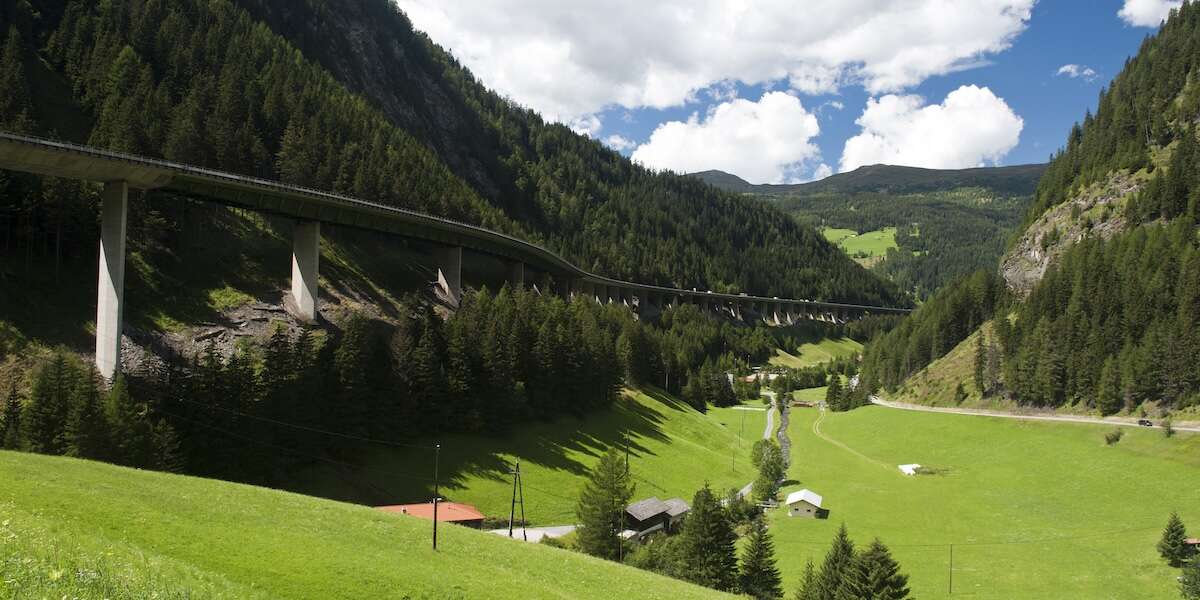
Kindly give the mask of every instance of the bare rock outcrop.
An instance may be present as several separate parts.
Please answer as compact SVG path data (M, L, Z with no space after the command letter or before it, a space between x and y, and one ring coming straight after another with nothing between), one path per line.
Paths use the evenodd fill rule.
M1124 206L1129 196L1142 188L1142 181L1123 173L1111 175L1106 181L1088 187L1075 197L1048 210L1030 225L1018 241L1001 260L1000 273L1010 289L1023 297L1028 295L1050 266L1071 246L1089 236L1108 239L1127 228L1127 222L1124 215Z

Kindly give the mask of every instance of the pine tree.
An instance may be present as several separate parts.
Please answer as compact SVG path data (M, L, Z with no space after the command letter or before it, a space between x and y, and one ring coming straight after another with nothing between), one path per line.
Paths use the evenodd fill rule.
M841 376L837 373L830 375L825 400L826 405L828 409L837 411L842 409L842 397Z
M22 405L17 389L15 377L10 383L10 388L0 420L0 448L12 450L21 449L21 425Z
M974 379L975 387L981 396L986 394L987 390L985 376L985 370L987 362L987 357L984 336L981 330L976 337L974 364Z
M65 427L73 403L72 396L76 386L77 375L75 366L64 352L56 352L49 362L40 367L35 375L29 403L22 416L22 424L25 428L24 437L27 447L30 451L48 454L62 454L67 450L67 444Z
M851 598L866 600L904 600L909 598L908 577L899 571L899 566L881 540L875 539L867 549L856 557L850 576L839 591Z
M95 459L106 459L110 446L109 429L103 406L101 405L97 388L97 375L93 369L88 377L80 378L76 395L77 400L70 412L66 430L67 447L66 454L70 456Z
M811 559L806 562L801 582L794 596L794 600L818 600L818 588L816 570Z
M1157 548L1160 554L1173 567L1180 567L1192 557L1193 549L1186 543L1187 535L1185 527L1182 521L1175 512L1172 511Z
M619 534L624 530L625 510L635 490L635 485L620 453L615 446L611 446L593 469L577 503L576 514L580 524L577 533L579 548L585 553L612 560L616 559L621 555L623 541Z
M836 535L831 548L827 554L814 582L815 592L812 597L816 600L837 600L836 596L839 589L851 573L854 566L855 554L854 544L849 538L844 523Z
M110 429L110 434L113 441L111 459L120 464L137 467L150 467L154 465L154 448L153 433L147 419L147 407L143 404L136 402L129 392L128 384L124 376L118 373L114 379L105 401L105 412Z
M783 597L780 574L776 564L773 544L765 522L765 517L761 516L753 521L752 528L747 540L739 575L740 592L759 600L773 600Z
M1184 567L1180 580L1180 591L1181 595L1184 600L1200 600L1200 559L1193 560Z
M34 122L31 116L32 106L24 68L25 53L24 42L21 32L14 26L9 26L3 49L0 53L0 89L5 90L0 96L0 128L19 133L28 133L32 131Z
M681 557L682 563L687 566L685 578L694 583L722 591L733 591L737 585L737 560L735 548L736 535L725 510L707 484L695 494L691 509L680 534L683 539Z
M1097 387L1097 407L1102 415L1109 415L1118 412L1121 408L1123 403L1120 380L1120 370L1114 357L1110 356L1105 359Z

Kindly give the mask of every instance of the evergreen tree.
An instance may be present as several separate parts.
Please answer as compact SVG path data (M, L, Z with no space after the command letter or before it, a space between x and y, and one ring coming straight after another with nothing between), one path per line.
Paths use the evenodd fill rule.
M839 597L866 600L904 600L910 597L907 585L908 577L900 572L898 563L894 560L886 546L876 538L867 549L856 557L853 568L839 592Z
M1175 512L1172 512L1157 547L1160 554L1173 567L1179 567L1192 558L1193 550L1191 546L1186 543L1187 535L1185 527L1182 521Z
M95 459L106 459L111 444L107 419L100 401L97 386L97 375L93 369L88 376L80 378L76 395L76 403L71 408L66 430L67 449L66 454L71 456Z
M839 411L844 409L843 404L843 398L841 380L841 376L837 373L830 375L825 398L826 407L830 410Z
M15 377L10 383L10 388L0 420L0 448L12 450L21 449L21 421L22 407L17 388Z
M1180 580L1180 589L1181 595L1184 600L1200 600L1200 559L1190 561L1184 568Z
M817 573L811 559L806 562L806 564L800 583L794 596L794 600L819 600Z
M30 451L48 454L63 454L67 448L66 425L73 401L72 397L77 387L77 368L63 350L55 353L49 362L38 369L35 375L29 403L22 415L25 443Z
M33 130L32 107L24 66L25 58L25 44L20 30L15 26L9 26L3 48L0 52L0 89L5 90L0 96L0 128L17 133L29 133Z
M837 594L840 587L850 576L854 567L855 555L854 543L849 539L844 523L838 530L830 550L827 554L814 582L815 593L811 595L817 600L837 600Z
M585 553L612 560L617 559L622 552L623 541L619 534L624 530L625 510L634 493L635 485L621 455L615 446L611 446L592 470L589 479L581 493L576 509L576 515L580 523L577 534L579 548Z
M738 568L735 548L736 536L726 511L707 484L694 495L691 509L679 535L683 538L681 553L681 561L686 567L684 578L694 583L722 591L734 591L737 585Z
M981 331L976 337L974 364L974 379L975 387L982 397L987 391L985 375L987 360L986 348L983 334Z
M784 477L786 472L785 462L780 447L772 441L763 446L759 464L759 475L752 487L756 501L775 501L779 483Z
M1120 411L1123 403L1120 380L1120 371L1113 356L1105 358L1097 388L1097 407L1102 415L1109 415Z
M739 577L740 591L758 600L775 600L783 597L780 574L776 566L773 544L765 522L765 517L761 516L753 520L750 533L746 542L746 547L742 560Z
M106 399L104 408L113 442L111 446L111 459L120 464L142 468L153 468L157 461L153 431L148 419L148 407L143 403L139 403L131 396L126 378L123 374L118 373L114 378Z

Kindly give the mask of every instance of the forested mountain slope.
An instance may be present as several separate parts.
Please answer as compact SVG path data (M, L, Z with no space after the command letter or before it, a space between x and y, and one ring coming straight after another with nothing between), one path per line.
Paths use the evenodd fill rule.
M1200 295L1200 154L1195 123L1200 117L1200 89L1194 84L1200 67L1200 5L1184 3L1155 36L1151 36L1100 97L1097 112L1072 129L1065 147L1050 163L1026 220L1030 224L1002 264L1003 281L1017 293L1008 297L971 293L986 276L962 282L918 310L906 324L869 346L864 378L872 388L892 388L966 337L982 319L994 318L994 335L980 337L974 380L962 382L978 394L996 395L1019 404L1092 410L1106 414L1124 411L1195 411L1200 399Z
M820 180L797 184L751 184L731 174L715 170L692 174L714 186L733 191L772 195L851 194L869 192L896 194L907 194L942 191L959 188L985 188L999 195L1021 196L1030 195L1035 191L1039 179L1047 166L1038 164L960 169L936 169L878 164L863 166L849 172L835 174Z
M647 171L596 142L543 119L487 90L449 56L417 31L387 0L198 2L95 3L71 0L30 5L26 1L0 9L0 35L12 41L7 76L19 90L0 119L6 127L59 135L100 146L279 179L478 223L544 243L582 266L610 276L685 287L892 304L900 299L894 288L851 263L811 229L796 225L779 212L716 190L691 178Z
M814 227L852 230L857 233L883 232L896 243L883 255L864 262L874 271L894 282L917 299L925 299L946 284L981 268L991 268L1004 252L1008 239L1015 233L1029 205L1045 164L953 170L939 170L874 164L814 182L791 185L752 185L728 173L709 171L692 175L718 187L760 198Z

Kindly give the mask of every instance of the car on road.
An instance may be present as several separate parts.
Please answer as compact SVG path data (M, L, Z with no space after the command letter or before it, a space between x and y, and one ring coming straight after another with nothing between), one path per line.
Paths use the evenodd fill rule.
M1153 424L1151 420L1142 418L1144 419L1138 419L1137 424L1140 426L1150 427L1154 425Z

